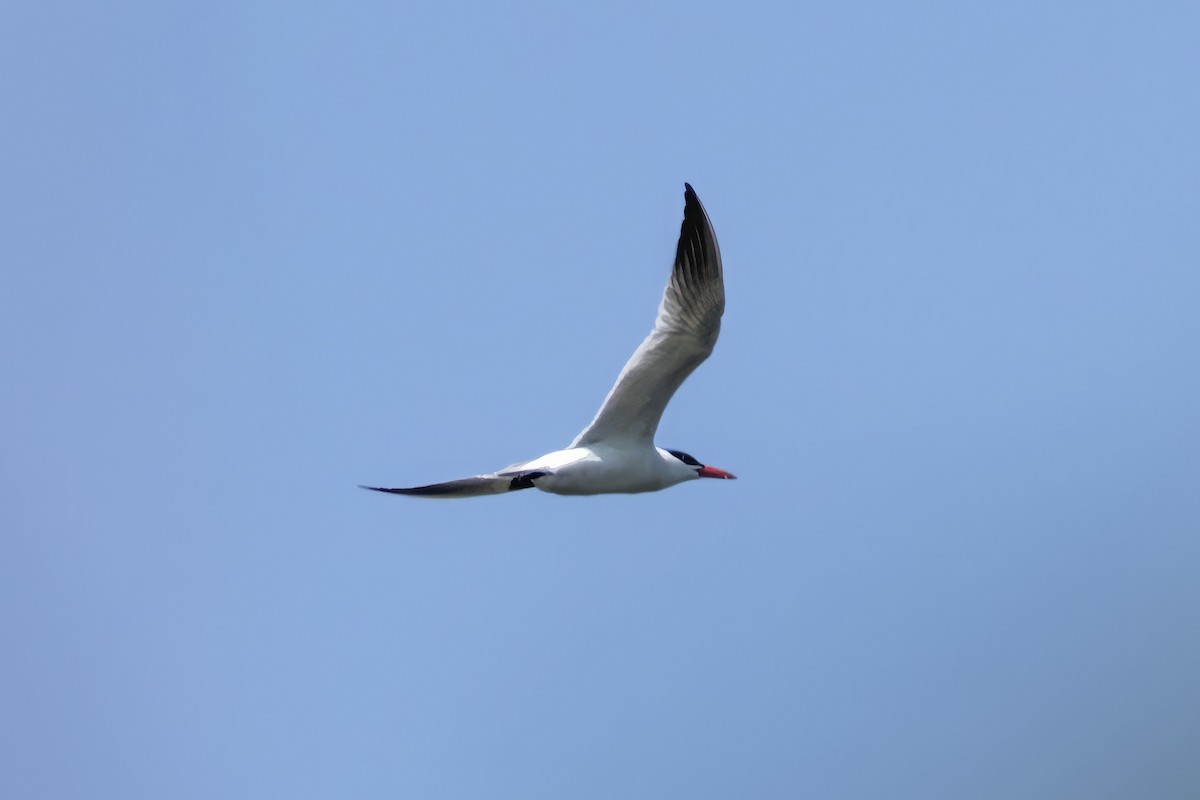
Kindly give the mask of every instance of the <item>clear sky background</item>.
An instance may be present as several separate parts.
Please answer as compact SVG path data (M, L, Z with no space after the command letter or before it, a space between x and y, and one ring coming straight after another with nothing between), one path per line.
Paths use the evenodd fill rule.
M461 3L20 2L0 14L3 391L0 395L0 795L9 798L1197 798L1200 789L1200 8L1194 3ZM561 498L537 492L448 503L370 494L355 484L413 485L487 471L564 446L588 421L653 318L679 233L685 179L707 204L724 252L728 303L721 343L668 409L658 440L739 475L640 496Z

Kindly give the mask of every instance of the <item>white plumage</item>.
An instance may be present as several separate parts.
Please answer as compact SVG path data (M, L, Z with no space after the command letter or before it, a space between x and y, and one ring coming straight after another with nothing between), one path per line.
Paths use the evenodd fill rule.
M685 209L674 265L652 330L625 365L592 422L564 449L491 473L448 482L409 488L362 487L388 493L447 498L485 495L529 488L567 495L657 491L682 482L704 477L733 479L733 475L701 463L685 453L657 448L652 442L664 409L680 385L711 353L718 338L725 299L720 251L710 220L691 186L685 183Z

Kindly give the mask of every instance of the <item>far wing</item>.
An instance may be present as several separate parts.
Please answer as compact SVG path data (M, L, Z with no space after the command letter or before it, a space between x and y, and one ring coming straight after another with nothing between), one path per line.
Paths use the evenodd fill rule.
M665 290L654 328L626 364L593 421L572 442L571 447L587 446L601 440L614 439L652 442L661 417L670 399L684 381L712 352L718 337L725 299L720 251L710 220L691 186L685 183L685 209L673 270Z
M483 475L429 485L409 488L392 488L361 486L361 488L388 493L436 498L454 498L479 496L503 493L522 489L533 488L533 479L542 476L544 472L533 471Z

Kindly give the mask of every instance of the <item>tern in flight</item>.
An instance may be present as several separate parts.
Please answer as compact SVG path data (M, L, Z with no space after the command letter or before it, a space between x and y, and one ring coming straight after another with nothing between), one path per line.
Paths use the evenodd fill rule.
M718 337L725 300L720 252L712 224L692 187L685 183L685 210L674 263L653 329L627 362L594 419L567 448L490 473L447 482L408 488L362 487L376 491L432 498L454 498L496 494L531 488L562 495L651 492L698 478L734 479L734 475L704 463L681 451L656 448L653 438L666 405L685 379L711 354Z

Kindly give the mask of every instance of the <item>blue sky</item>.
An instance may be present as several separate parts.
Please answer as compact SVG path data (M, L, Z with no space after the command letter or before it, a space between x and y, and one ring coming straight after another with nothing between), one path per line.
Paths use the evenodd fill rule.
M0 794L6 797L837 798L1193 798L1200 789L1200 540L1200 149L1200 12L1190 3L453 4L41 3L6 8L0 34L0 196L4 221L0 419ZM658 440L739 475L639 497L561 498L534 492L451 503L367 494L355 484L411 485L489 470L563 446L586 424L653 318L677 237L686 179L705 202L723 246L728 302L720 345L669 407Z

